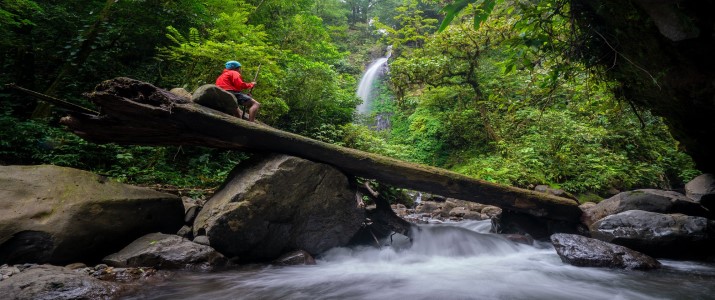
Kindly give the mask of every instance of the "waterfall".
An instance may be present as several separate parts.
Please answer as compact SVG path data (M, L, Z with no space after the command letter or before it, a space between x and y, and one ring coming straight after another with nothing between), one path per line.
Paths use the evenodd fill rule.
M363 75L360 81L357 92L356 91L357 96L363 100L363 103L356 108L359 114L367 114L370 110L372 99L371 95L372 93L372 88L375 81L381 74L381 70L385 65L391 54L391 49L389 48L386 56L376 60L369 66Z

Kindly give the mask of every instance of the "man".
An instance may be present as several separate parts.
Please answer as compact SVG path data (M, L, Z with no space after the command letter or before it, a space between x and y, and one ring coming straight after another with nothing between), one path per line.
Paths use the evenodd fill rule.
M225 68L220 76L216 80L215 85L233 94L236 98L239 104L245 107L248 107L249 117L249 121L255 122L255 117L257 112L260 107L260 103L248 95L240 91L246 89L252 89L256 83L254 82L247 83L243 81L240 73L241 69L241 64L236 61L229 61L225 63ZM240 117L239 113L236 114Z

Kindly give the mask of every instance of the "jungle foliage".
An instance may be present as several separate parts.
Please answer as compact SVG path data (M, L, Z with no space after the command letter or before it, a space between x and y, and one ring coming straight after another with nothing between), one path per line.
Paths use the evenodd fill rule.
M165 88L182 87L190 91L217 78L226 60L241 60L244 79L259 82L252 94L263 105L258 119L275 127L317 139L411 161L448 168L477 178L525 187L543 183L577 193L594 192L603 194L610 189L677 186L697 174L689 157L680 151L661 120L613 95L613 84L602 77L605 70L575 62L581 48L565 1L455 1L445 6L440 1L416 0L239 0L49 1L11 0L0 3L0 83L13 83L90 107L80 95L101 81L119 76L132 77ZM90 144L56 126L62 111L45 109L33 99L3 91L0 119L0 164L54 164L91 170L127 182L201 188L217 187L231 169L250 154L196 147L140 147ZM354 116L358 100L354 93L364 65L383 55L388 44L393 50L388 74L376 87L375 107L371 116ZM377 115L389 118L392 128L376 132L366 125Z
M365 127L358 130L351 126L349 145L422 163L439 166L482 179L524 187L545 184L575 193L598 193L605 196L612 190L650 187L673 188L698 175L690 158L681 151L661 119L614 95L615 83L605 80L604 69L584 64L578 59L583 47L570 21L566 1L455 1L453 5L464 2L459 10L449 5L444 9L453 19L450 26L443 26L441 32L420 35L420 46L414 46L414 36L394 34L407 31L396 26L385 39L394 49L387 80L390 88L380 88L374 115L391 116L392 129L388 132L373 133ZM352 137L360 134L384 141L365 144L356 143ZM407 16L418 11L407 4L401 12ZM436 20L420 21L416 24L434 24Z

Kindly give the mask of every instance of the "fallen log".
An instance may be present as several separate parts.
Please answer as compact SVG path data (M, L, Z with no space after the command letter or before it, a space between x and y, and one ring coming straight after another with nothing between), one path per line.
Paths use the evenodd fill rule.
M443 169L406 162L374 154L322 142L247 121L195 104L186 99L144 82L122 77L100 83L94 91L84 95L100 108L101 114L97 116L71 113L60 122L66 125L76 134L92 142L140 145L192 145L260 152L264 151L288 154L331 165L351 175L372 179L391 185L479 203L494 205L506 209L556 221L577 222L581 212L575 201L568 199L476 179Z

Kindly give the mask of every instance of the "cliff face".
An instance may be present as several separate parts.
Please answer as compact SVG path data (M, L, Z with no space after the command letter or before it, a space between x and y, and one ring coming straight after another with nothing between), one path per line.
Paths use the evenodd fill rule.
M619 93L637 105L650 109L654 114L664 117L673 135L693 158L701 172L715 172L715 115L715 13L715 0L626 0L571 0L572 7L589 41L591 56L600 58L599 63L609 68L608 75L622 84Z

